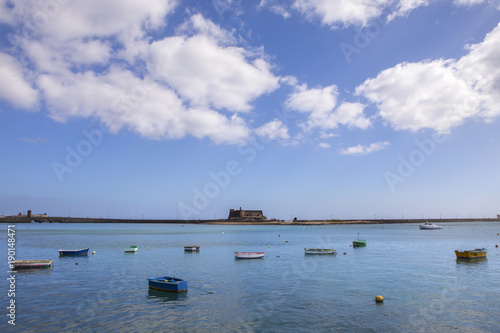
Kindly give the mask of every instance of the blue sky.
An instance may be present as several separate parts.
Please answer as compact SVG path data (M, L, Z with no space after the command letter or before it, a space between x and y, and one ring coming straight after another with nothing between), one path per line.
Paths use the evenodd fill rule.
M229 208L262 209L267 217L280 219L383 218L495 217L500 211L500 135L500 3L496 1L369 0L349 1L306 0L122 1L1 1L0 15L0 214L45 213L54 216L205 219L227 217Z

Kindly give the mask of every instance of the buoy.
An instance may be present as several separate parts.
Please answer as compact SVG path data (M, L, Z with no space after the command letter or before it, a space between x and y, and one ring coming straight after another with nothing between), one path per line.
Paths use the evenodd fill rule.
M342 253L345 255L346 255L346 252Z
M495 247L498 248L498 244L496 244Z
M221 233L224 234L224 232Z
M95 255L95 251L93 251L92 254Z
M78 265L78 263L75 263L75 265Z
M278 234L278 237L280 237L280 234Z
M499 235L499 233L496 234Z
M270 248L270 246L267 247Z
M147 250L149 250L149 247L147 247Z
M381 296L379 295L375 297L375 301L378 303L379 303L383 302L384 298Z

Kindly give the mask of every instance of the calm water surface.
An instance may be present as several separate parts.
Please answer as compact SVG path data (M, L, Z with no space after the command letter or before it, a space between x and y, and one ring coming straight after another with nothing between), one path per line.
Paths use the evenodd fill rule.
M213 331L234 332L498 332L500 324L500 250L494 246L500 243L500 222L472 222L468 223L443 223L443 230L419 230L417 224L383 225L289 226L243 226L100 224L16 224L16 259L54 259L53 269L19 272L16 276L16 327L9 326L5 314L0 323L0 331L25 332L201 332ZM171 275L186 279L189 284L189 292L177 295L148 290L147 277ZM487 260L477 262L457 261L453 250L488 247ZM58 249L87 248L97 253L84 258L58 257ZM233 251L266 251L266 258L257 260L234 260ZM304 247L336 248L338 255L304 256ZM0 224L3 232L0 245L0 259L7 268L7 224ZM6 269L3 269L1 300L4 310L9 301ZM364 248L353 248L349 245L359 235L368 242ZM200 253L185 253L183 245L201 244ZM135 254L124 254L124 247L136 244L140 250ZM384 304L376 304L373 298L378 295L384 296Z

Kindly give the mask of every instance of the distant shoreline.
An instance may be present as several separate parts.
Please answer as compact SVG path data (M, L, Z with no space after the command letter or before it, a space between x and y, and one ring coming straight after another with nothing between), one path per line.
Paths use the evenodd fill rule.
M422 223L429 221L440 223L451 222L475 222L479 221L488 222L500 222L500 218L457 218L451 219L447 218L439 219L363 219L341 220L297 220L293 222L275 219L259 221L237 220L218 219L202 220L144 219L120 219L98 218L62 217L37 217L15 216L5 216L0 219L0 223L29 223L33 222L40 223L123 223L146 224L193 224L216 225L324 225L347 224L391 224L414 223Z

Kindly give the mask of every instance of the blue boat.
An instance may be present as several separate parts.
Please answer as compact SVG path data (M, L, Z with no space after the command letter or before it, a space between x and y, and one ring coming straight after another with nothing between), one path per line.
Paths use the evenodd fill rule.
M162 291L175 292L179 293L180 292L184 292L188 290L187 281L179 278L164 276L166 277L148 278L149 284L149 288Z
M87 249L73 250L59 250L59 254L61 257L64 256L84 256L88 255L89 249L90 248L85 248Z

